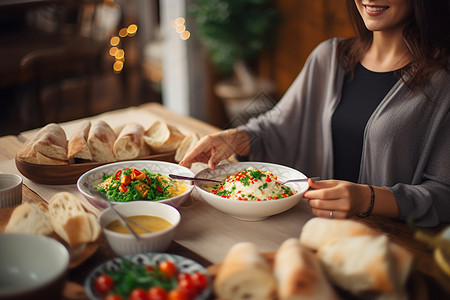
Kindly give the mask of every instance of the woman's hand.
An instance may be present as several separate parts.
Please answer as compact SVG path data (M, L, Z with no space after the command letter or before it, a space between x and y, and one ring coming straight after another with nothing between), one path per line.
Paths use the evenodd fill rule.
M371 190L367 184L358 184L346 181L336 180L332 180L312 181L310 178L309 183L311 190L304 192L304 198L308 199L308 203L312 209L313 214L319 217L344 219L342 218L348 218L356 214L367 212L371 201ZM378 187L374 187L375 199L372 214L393 218L399 218L399 210L393 193L388 188Z
M186 154L184 158L179 164L183 166L190 167L193 162L200 162L207 163L210 169L214 169L220 161L228 158L234 154L244 156L248 155L250 148L250 141L246 132L241 130L231 129L205 136Z
M332 218L337 218L341 219L350 217L357 213L366 212L370 204L371 192L368 186L340 180L330 180L314 181L310 180L309 183L312 190L309 190L304 193L304 198L308 199L308 203L312 209L313 214L319 217Z

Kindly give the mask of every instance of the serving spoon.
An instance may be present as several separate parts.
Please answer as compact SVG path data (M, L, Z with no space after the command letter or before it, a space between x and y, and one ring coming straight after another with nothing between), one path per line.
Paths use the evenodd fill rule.
M281 183L283 185L290 182L306 182L310 179L314 181L316 181L320 180L320 177L311 177L309 178L304 178L290 179L285 181Z
M185 176L173 174L169 174L169 177L173 179L185 180L198 181L206 181L210 182L221 183L221 181L212 179L210 179L195 177Z
M196 177L192 177L179 175L173 174L169 174L169 177L173 179L189 180L196 181L206 181L218 183L221 183L221 181L210 179ZM306 182L310 179L314 181L320 180L320 177L310 177L312 178L302 178L290 179L283 182L280 184L284 184L283 185L290 182Z
M140 228L149 233L153 232L152 231L138 223L129 218L125 216L124 216L115 209L114 206L109 200L106 195L102 193L96 189L91 185L87 183L82 184L88 189L92 196L99 200L100 200L107 203L108 207L112 209L112 210L118 217L123 226L138 240L140 240L140 238L138 234L130 227L128 223L130 223Z

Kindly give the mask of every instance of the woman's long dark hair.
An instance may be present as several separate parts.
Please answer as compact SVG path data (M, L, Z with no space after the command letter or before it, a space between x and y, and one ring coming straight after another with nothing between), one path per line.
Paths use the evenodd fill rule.
M449 71L448 61L450 56L450 0L412 0L412 13L403 31L403 37L407 47L410 51L411 61L408 65L401 69L400 75L407 85L414 90L423 88L430 78L433 73L439 69L444 68ZM354 68L361 60L365 52L371 44L373 36L372 32L367 29L359 13L354 0L347 0L347 7L349 15L357 35L358 36L348 39L342 40L338 47L339 58L347 72L352 72Z

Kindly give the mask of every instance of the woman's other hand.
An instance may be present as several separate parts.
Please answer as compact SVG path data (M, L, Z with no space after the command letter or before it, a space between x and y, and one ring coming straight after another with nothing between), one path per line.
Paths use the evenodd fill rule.
M371 190L367 184L358 184L346 181L336 180L329 180L315 181L309 180L310 189L304 193L304 198L308 199L308 203L312 209L313 214L319 217L343 219L348 218L356 214L367 212L371 201ZM380 215L393 218L398 217L399 213L395 199L391 191L385 188L378 187L374 187L375 199L372 214Z
M243 156L247 156L249 154L250 146L250 141L246 132L241 130L233 129L227 130L205 136L188 152L179 164L183 166L190 167L195 162L202 162L208 164L209 168L213 169L217 166L219 162L230 157L231 155L235 154Z

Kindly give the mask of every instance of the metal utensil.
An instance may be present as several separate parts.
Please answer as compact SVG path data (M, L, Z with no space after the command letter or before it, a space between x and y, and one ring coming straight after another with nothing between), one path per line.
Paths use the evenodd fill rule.
M282 183L283 185L289 182L306 182L310 179L314 181L320 180L320 177L313 177L309 178L304 178L290 179L283 182Z
M173 174L169 174L169 177L173 179L187 180L198 181L206 181L210 182L221 183L221 181L217 180L203 178L193 177L179 175Z
M100 200L106 202L109 208L111 208L114 213L119 217L119 219L126 229L138 240L140 239L139 235L130 227L128 223L130 223L146 231L147 232L151 233L151 230L143 226L127 217L124 216L116 210L112 204L107 197L107 196L102 193L96 189L91 185L84 183L84 185L95 198Z

